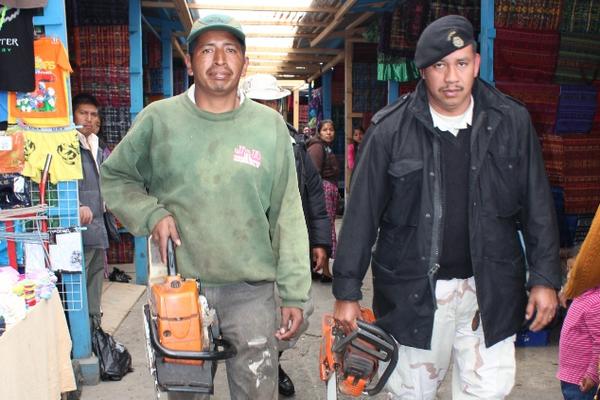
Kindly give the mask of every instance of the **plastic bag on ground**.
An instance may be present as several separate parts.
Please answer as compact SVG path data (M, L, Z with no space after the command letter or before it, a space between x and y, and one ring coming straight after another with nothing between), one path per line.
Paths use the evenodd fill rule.
M100 378L105 381L109 380L116 381L121 380L124 375L133 370L131 366L132 362L131 356L125 346L117 341L109 334L105 332L99 326L92 332L92 348L99 360Z

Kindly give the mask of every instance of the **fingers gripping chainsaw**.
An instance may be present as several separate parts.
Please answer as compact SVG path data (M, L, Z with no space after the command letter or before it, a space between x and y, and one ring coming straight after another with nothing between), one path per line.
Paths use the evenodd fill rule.
M396 365L398 356L398 349L395 340L380 328L373 324L375 320L373 312L369 309L361 308L362 320L357 321L358 328L347 335L331 314L324 315L322 322L322 339L320 349L320 378L327 383L327 400L337 400L337 392L355 397L365 394L370 396L380 393ZM389 363L377 382L373 383L379 367L379 362L385 362Z

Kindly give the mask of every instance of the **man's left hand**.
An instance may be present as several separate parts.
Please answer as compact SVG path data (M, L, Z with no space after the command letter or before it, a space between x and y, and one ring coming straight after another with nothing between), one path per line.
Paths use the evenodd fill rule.
M596 384L590 377L586 376L585 376L580 383L579 388L580 386L580 392L585 393L589 391L593 388L594 388Z
M280 327L275 334L276 338L280 340L289 340L294 337L299 328L302 323L303 319L303 314L302 309L295 307L281 307L281 322Z
M555 288L540 286L533 286L530 291L529 300L526 309L526 319L530 320L536 311L535 318L528 329L534 332L539 331L552 321L555 315L558 304L558 300Z
M313 271L315 272L323 270L323 269L328 261L327 253L324 247L315 247L311 249L312 255Z

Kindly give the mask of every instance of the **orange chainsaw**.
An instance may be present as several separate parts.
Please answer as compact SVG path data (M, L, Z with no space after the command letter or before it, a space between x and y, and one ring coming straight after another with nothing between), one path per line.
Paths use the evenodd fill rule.
M358 329L346 334L331 314L324 315L322 322L322 339L320 349L320 378L327 383L327 400L336 400L338 392L355 397L365 394L370 396L378 393L382 390L397 362L398 350L395 340L380 328L374 324L375 318L371 309L361 308L362 320L357 321ZM379 367L379 362L385 362L389 363L377 382L373 383Z

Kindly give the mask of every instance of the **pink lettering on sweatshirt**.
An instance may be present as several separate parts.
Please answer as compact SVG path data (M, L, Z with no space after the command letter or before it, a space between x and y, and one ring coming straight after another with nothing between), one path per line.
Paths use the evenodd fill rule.
M238 145L234 150L233 155L233 161L250 165L256 168L260 168L262 157L260 150L250 149L242 145Z

